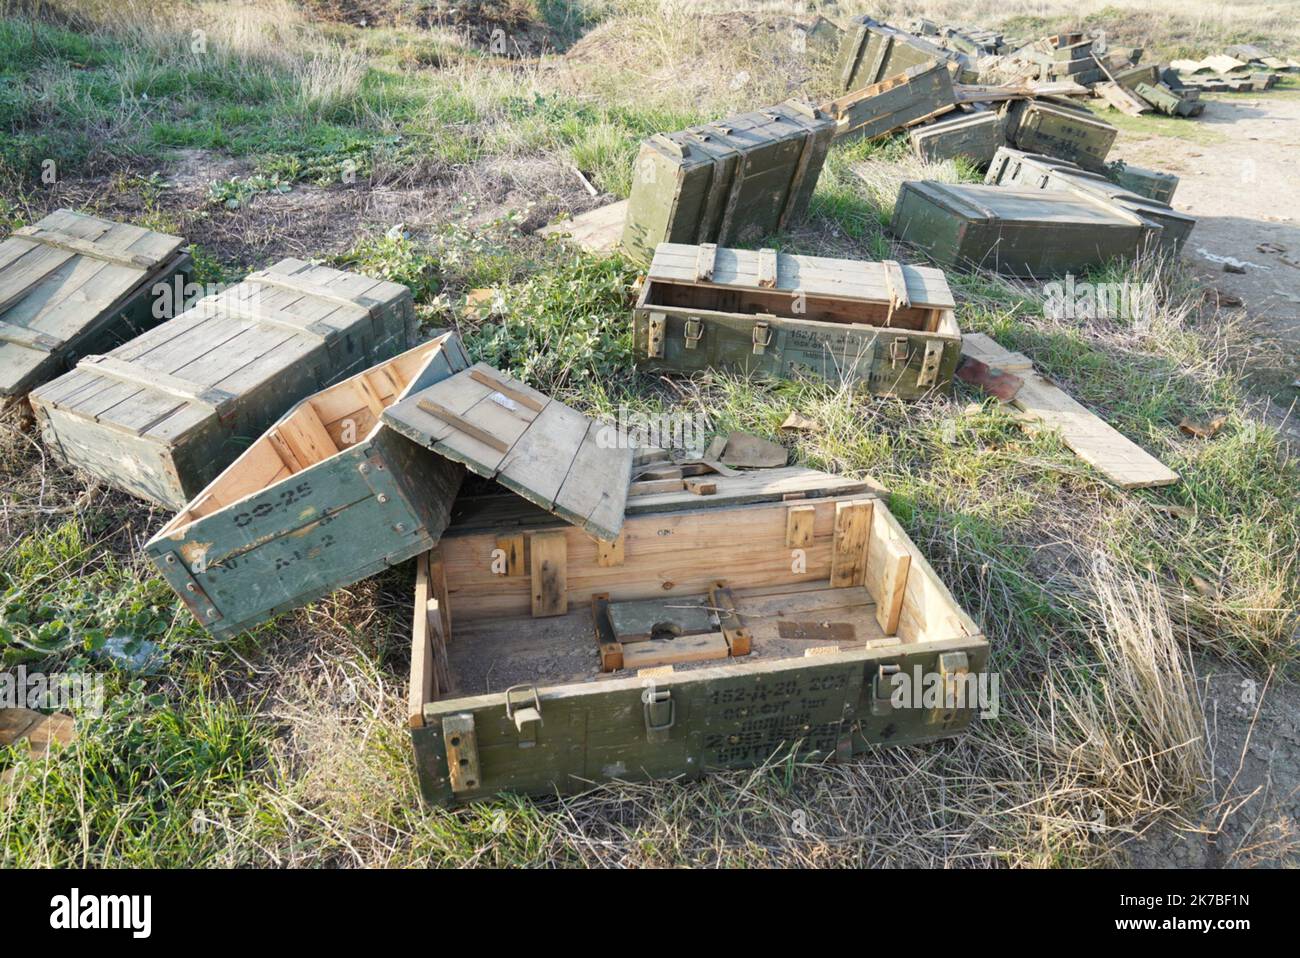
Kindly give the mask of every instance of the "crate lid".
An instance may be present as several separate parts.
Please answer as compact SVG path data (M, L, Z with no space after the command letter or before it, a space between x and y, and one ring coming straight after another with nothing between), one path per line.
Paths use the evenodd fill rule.
M744 250L703 245L664 243L658 245L647 276L650 281L743 289L765 289L855 301L882 303L907 301L915 308L954 309L954 300L942 270L937 268L779 253L772 250ZM900 296L897 288L900 272L907 296Z
M164 272L179 256L184 239L129 224L112 222L61 208L32 225L20 228L0 243L0 396L23 391L34 373L81 336L95 331L101 320L112 316L128 297Z
M311 357L340 336L370 328L377 311L411 294L401 285L288 258L250 276L236 286L200 300L192 308L102 356L85 356L71 372L33 391L32 401L111 428L169 445L215 416L224 418L233 413L239 397L276 378L284 370Z
M481 362L389 407L382 415L383 423L410 439L447 458L462 463L474 473L497 482L531 502L604 540L616 539L623 524L633 453L629 444L612 442L610 428Z

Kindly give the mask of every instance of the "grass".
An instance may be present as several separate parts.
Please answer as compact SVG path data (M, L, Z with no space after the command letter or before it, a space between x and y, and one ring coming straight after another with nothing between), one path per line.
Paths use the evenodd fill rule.
M471 352L595 414L618 406L707 412L718 430L741 428L787 443L799 463L884 483L891 508L989 638L1003 686L1002 712L958 740L933 747L876 750L838 767L776 758L759 769L712 774L698 781L607 786L564 800L500 799L455 812L420 806L404 726L412 569L399 566L223 645L202 633L138 551L165 516L49 463L36 434L11 410L0 428L0 652L4 665L103 674L109 693L104 717L81 716L79 740L46 762L17 749L0 750L0 767L16 769L13 785L0 787L0 865L193 865L1085 865L1114 862L1155 820L1181 822L1205 799L1210 741L1195 664L1208 658L1252 674L1293 673L1300 542L1296 463L1245 384L1242 331L1231 317L1207 314L1191 277L1162 263L1115 264L1092 279L1157 283L1160 308L1147 322L1057 320L1043 314L1041 290L983 275L951 274L963 330L991 333L1181 474L1178 486L1121 493L1049 435L1029 435L1003 406L970 391L913 404L853 395L820 383L766 383L714 373L670 386L632 371L627 319L636 269L618 257L596 258L530 235L524 210L448 216L425 230L368 218L334 264L411 286L425 328L458 327ZM22 225L43 208L39 161L52 157L69 183L97 182L90 207L195 238L203 282L237 277L245 253L212 254L231 219L308 182L343 201L352 176L373 192L408 186L451 193L471 211L478 178L519 173L517 193L544 205L553 180L525 178L527 164L576 165L605 192L624 193L639 138L825 82L825 62L788 57L784 19L733 15L703 20L638 4L544 5L524 13L572 56L549 65L491 57L468 24L419 29L414 5L392 4L376 28L363 30L282 4L171 7L173 16L96 31L77 20L0 19L1 226ZM909 259L884 228L904 178L977 179L969 168L919 165L898 140L834 148L804 225L770 241L796 253ZM171 147L197 148L248 161L245 172L206 184L202 212L180 211L151 170ZM1182 5L1162 23L1140 17L1155 45L1203 45L1264 30L1271 6L1248 4L1230 29L1217 13L1194 22ZM1072 22L1065 6L1030 24L1043 4L925 4L922 12L1043 32ZM137 675L99 652L116 635L156 643L165 658L158 674ZM199 67L173 42L190 22L210 25L210 60ZM1188 439L1177 423L1228 415L1215 439ZM818 431L784 438L777 427L792 409L818 420ZM487 314L464 312L468 293L496 290ZM1080 15L1126 25L1100 4L1085 4ZM1163 126L1124 127L1121 135L1166 135ZM1196 136L1196 120L1168 120Z

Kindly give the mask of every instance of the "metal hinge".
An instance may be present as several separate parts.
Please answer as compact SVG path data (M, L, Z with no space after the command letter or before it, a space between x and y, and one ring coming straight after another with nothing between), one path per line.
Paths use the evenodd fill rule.
M543 723L539 696L536 686L524 684L511 687L505 693L507 718L513 720L519 736L519 748L528 748L536 746L538 731ZM521 690L531 690L533 705L520 708L514 708L511 697L512 693Z
M643 693L644 715L647 739L649 742L656 743L667 741L671 730L675 723L675 703L672 699L670 690L647 690Z
M703 333L703 325L702 320L698 317L689 317L685 320L684 329L685 349L695 349L702 337Z
M765 353L767 347L771 344L772 338L772 330L767 321L757 321L752 328L752 333L753 353L756 355L761 355Z

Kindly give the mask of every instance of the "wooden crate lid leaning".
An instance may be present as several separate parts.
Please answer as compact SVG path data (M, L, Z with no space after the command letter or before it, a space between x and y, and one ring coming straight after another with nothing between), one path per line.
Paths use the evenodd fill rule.
M0 241L0 399L19 396L65 371L85 354L108 350L162 321L167 306L187 282L191 264L183 239L128 224L112 222L62 208Z
M953 296L941 270L892 262L868 262L699 245L665 243L658 246L634 310L634 351L641 369L688 373L713 368L785 378L812 378L864 386L877 393L911 397L948 388L960 354L960 332L955 321Z
M919 669L948 684L976 678L987 663L987 642L885 506L863 483L793 467L764 496L749 476L716 476L716 493L704 499L687 491L664 494L655 508L628 515L617 540L605 544L537 509L523 516L514 504L476 503L452 521L436 548L418 563L408 721L424 798L436 804L470 801L505 791L532 794L581 791L601 782L699 775L709 769L757 765L791 745L805 758L847 758L875 744L913 743L958 734L980 707L969 698L953 708L892 700L895 675ZM502 550L512 557L507 567L494 572L491 557Z
M448 332L316 393L288 411L146 544L145 551L202 626L218 637L231 637L280 613L362 579L430 548L443 532L463 469L381 425L379 416L396 401L470 367L457 335Z
M84 357L73 370L34 391L30 397L46 443L58 459L129 493L178 509L198 493L291 405L313 392L406 349L415 343L416 323L411 292L404 286L289 258L251 275L234 287L203 298L186 311L103 355Z

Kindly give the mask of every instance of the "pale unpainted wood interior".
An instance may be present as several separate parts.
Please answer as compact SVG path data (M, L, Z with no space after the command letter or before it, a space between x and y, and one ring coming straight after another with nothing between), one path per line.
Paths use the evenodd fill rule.
M659 306L716 313L753 315L766 314L784 318L843 324L858 324L918 331L956 334L957 330L951 309L909 306L896 308L891 315L889 304L808 294L797 299L789 290L742 289L673 282L653 279L647 281L644 303L647 307ZM796 300L801 308L795 311Z
M259 492L368 439L379 426L381 413L399 399L443 343L437 338L338 383L306 399L259 438L240 457L164 528L163 533L174 531Z
M751 654L673 664L674 672L724 665L742 666L825 653L972 637L979 633L883 503L874 497L847 496L658 515L629 516L625 523L619 562L602 566L600 545L577 529L566 533L566 607L562 615L539 617L530 613L530 541L534 530L456 535L453 528L418 565L411 682L411 722L421 724L424 703L503 691L511 685L559 686L594 683L636 675L636 669L602 672L591 597L606 593L613 600L652 599L691 600L708 594L708 586L722 578L731 590L742 625L752 633ZM523 541L515 574L495 575L489 571L492 550L520 537ZM780 635L782 621L809 626L807 639ZM807 572L792 571L791 548L803 549ZM826 638L828 627L840 636L836 641Z

